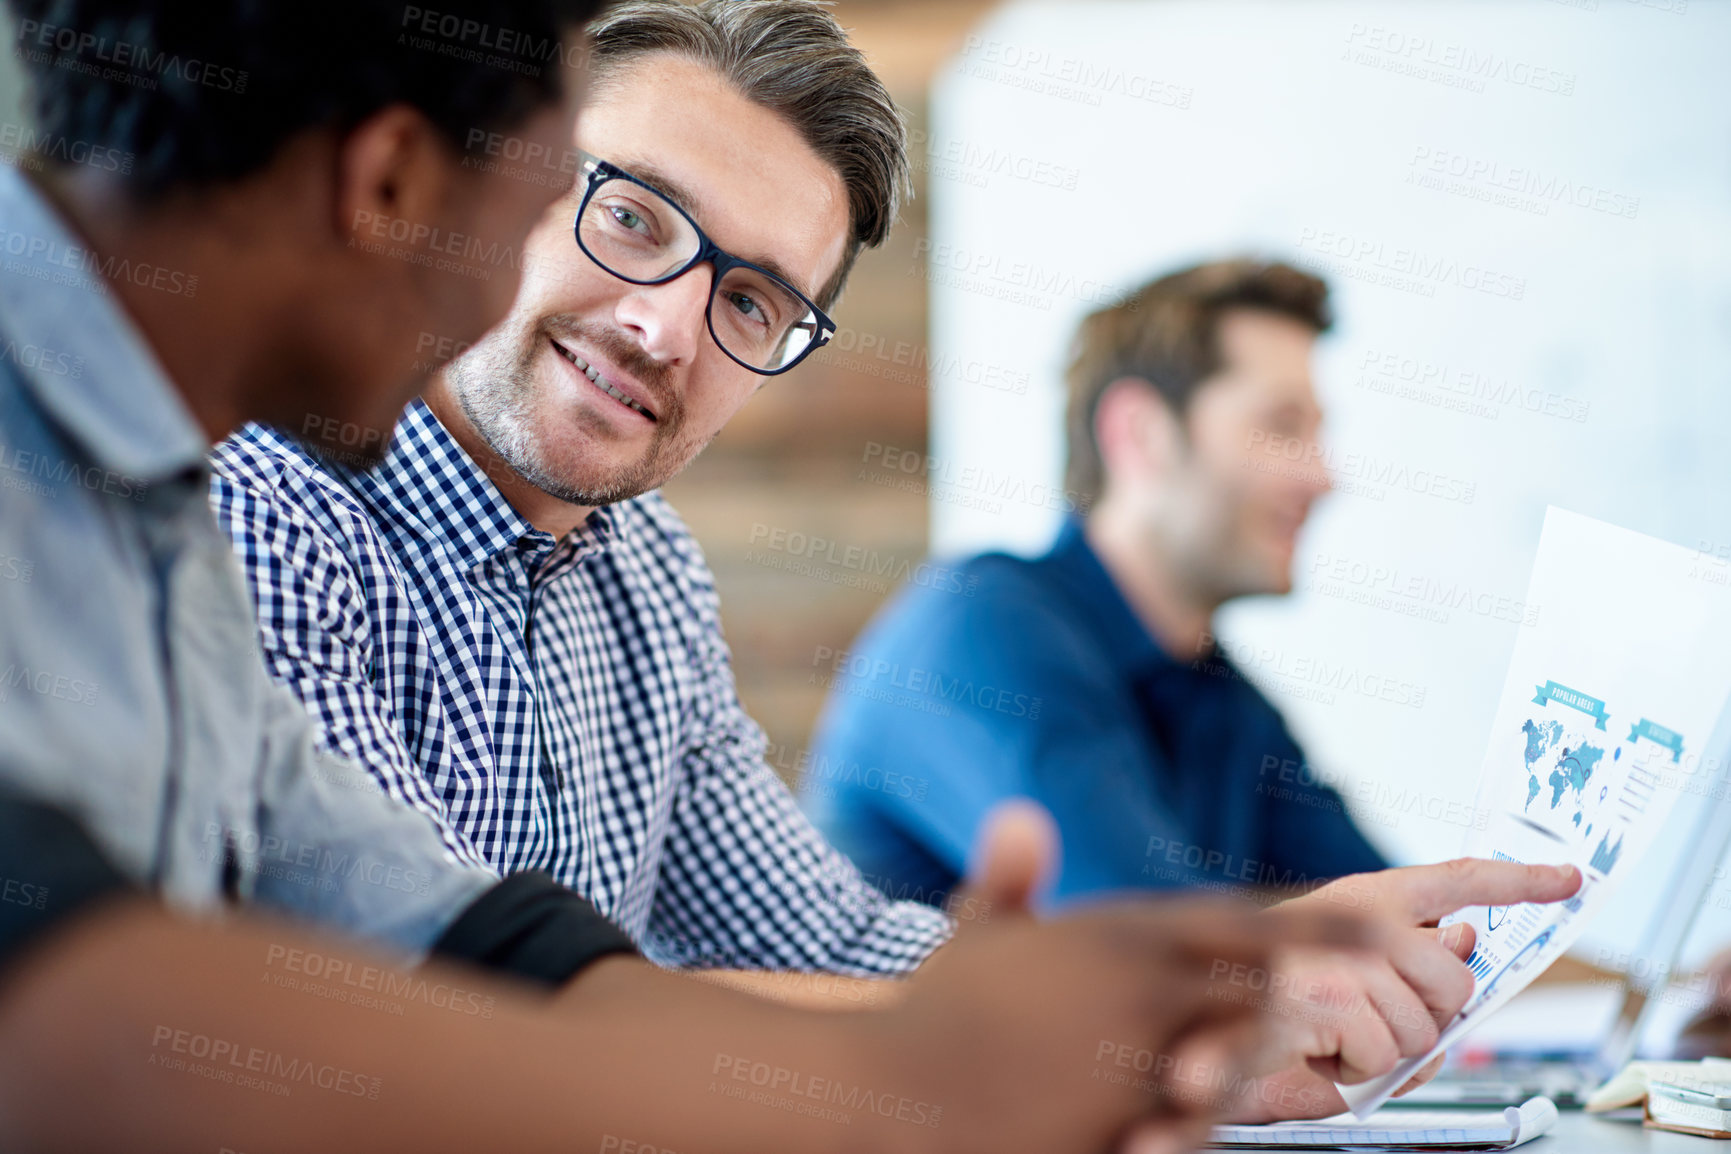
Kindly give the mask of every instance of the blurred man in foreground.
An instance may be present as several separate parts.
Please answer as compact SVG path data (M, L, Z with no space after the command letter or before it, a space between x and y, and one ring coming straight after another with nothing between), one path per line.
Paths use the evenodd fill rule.
M1220 651L1211 632L1214 613L1233 598L1289 592L1294 542L1314 501L1330 489L1314 449L1322 416L1310 375L1313 345L1331 324L1325 283L1287 265L1230 259L1166 275L1082 322L1070 368L1067 488L1085 508L1063 526L1052 551L1034 560L989 553L959 566L971 595L911 585L832 664L832 691L814 741L805 805L832 840L890 894L940 902L959 878L983 814L1006 797L1031 797L1051 809L1066 850L1053 896L1060 899L1116 890L1306 886L1386 864L1353 823L1337 793L1318 781L1275 708ZM914 685L941 708L914 710L898 687ZM888 770L921 789L870 788Z

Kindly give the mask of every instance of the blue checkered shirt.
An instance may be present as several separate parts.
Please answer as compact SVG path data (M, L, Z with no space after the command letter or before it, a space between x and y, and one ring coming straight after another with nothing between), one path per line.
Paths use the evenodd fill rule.
M267 667L322 722L324 744L368 767L387 791L431 815L456 853L505 873L540 868L588 898L662 964L892 973L913 968L948 937L950 922L929 906L887 900L815 831L764 759L765 737L737 700L712 577L690 530L657 493L606 507L560 540L538 530L518 514L422 402L406 412L385 463L366 472L314 457L287 436L251 425L215 451L212 502L219 522L232 537L254 596Z

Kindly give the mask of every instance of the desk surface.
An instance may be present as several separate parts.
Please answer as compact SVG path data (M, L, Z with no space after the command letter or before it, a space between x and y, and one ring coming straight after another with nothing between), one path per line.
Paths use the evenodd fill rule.
M1556 1126L1544 1136L1518 1149L1529 1150L1534 1154L1674 1154L1707 1154L1725 1146L1716 1140L1672 1132L1645 1129L1637 1119L1611 1120L1577 1111L1561 1112Z
M1712 1139L1644 1128L1637 1118L1612 1120L1578 1111L1560 1113L1557 1124L1545 1135L1516 1149L1523 1154L1529 1151L1533 1154L1711 1154L1726 1147ZM1282 1149L1278 1147L1263 1147L1253 1154ZM1241 1149L1233 1154L1252 1154Z

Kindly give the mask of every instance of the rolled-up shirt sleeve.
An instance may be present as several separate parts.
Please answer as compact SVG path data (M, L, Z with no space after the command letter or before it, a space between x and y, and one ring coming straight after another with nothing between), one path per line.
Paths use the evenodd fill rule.
M588 965L607 956L638 954L632 939L580 895L558 884L542 871L523 871L504 880L464 911L436 942L432 951L438 958L463 962L554 989L577 976Z

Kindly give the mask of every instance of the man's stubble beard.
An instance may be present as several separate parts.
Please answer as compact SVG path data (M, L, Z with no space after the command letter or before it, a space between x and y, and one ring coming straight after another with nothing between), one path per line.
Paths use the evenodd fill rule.
M683 410L668 388L658 387L667 374L622 339L563 320L556 334L546 327L557 318L545 318L521 330L501 328L445 367L444 382L464 415L499 462L548 495L575 506L598 507L629 500L662 485L696 453L680 454L676 439L683 422ZM661 413L649 449L642 458L603 480L575 480L546 459L543 443L537 432L546 419L537 414L534 367L550 336L568 347L581 342L599 348L649 387ZM577 411L575 420L588 424L588 415Z
M1291 592L1291 558L1283 568L1273 565L1257 544L1247 496L1217 487L1219 482L1200 474L1185 478L1192 487L1189 506L1174 520L1151 526L1150 547L1165 558L1162 567L1183 586L1186 596L1196 603L1217 608L1242 597L1283 596Z

